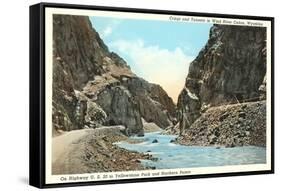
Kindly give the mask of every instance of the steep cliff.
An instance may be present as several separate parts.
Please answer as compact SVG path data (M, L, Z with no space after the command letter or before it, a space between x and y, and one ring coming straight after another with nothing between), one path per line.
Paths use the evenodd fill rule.
M259 89L265 77L266 71L266 50L265 43L266 32L265 28L257 27L237 26L215 25L211 28L209 39L205 47L200 52L196 59L190 64L189 71L185 84L185 87L180 94L178 98L178 107L182 113L187 114L181 118L186 118L186 124L190 125L200 116L200 112L211 106L233 103L259 100L260 93Z
M184 88L181 92L178 98L178 112L179 128L180 134L185 135L191 132L190 127L194 126L195 121L199 120L203 113L210 108L216 106L248 102L252 102L266 99L265 95L266 79L266 29L262 27L234 26L221 25L214 25L210 30L209 40L197 57L190 65Z
M175 116L175 106L171 99L162 88L158 85L151 84L140 78L135 75L125 61L115 53L110 51L92 26L88 17L81 16L59 15L54 15L53 20L53 122L54 134L60 130L68 130L87 128L95 128L102 125L124 125L129 135L135 134L142 135L143 131L142 117L147 121L156 123L160 127L164 128L170 125ZM149 109L143 106L148 104Z

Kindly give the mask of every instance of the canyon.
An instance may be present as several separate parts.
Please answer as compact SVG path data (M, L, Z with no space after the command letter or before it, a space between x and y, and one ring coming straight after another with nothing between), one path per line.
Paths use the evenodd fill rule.
M130 68L129 64L115 52L111 52L91 23L87 16L53 15L53 81L52 114L53 150L55 158L53 158L53 174L59 174L68 173L72 174L79 173L147 169L140 164L139 159L154 160L151 155L125 150L114 145L115 142L127 140L131 136L143 137L147 131L161 131L165 134L176 136L175 143L188 146L209 146L226 147L251 146L266 147L266 28L215 24L210 28L209 40L196 57L190 64L184 86L178 97L176 105L160 84L153 84L137 76Z

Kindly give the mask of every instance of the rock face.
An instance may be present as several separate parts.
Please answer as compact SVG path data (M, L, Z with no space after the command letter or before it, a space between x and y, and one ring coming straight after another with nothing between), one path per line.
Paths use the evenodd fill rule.
M263 100L265 99L266 89L266 32L265 28L261 27L235 26L219 25L215 25L211 28L208 42L196 58L190 65L184 88L181 92L178 98L178 116L179 124L177 126L181 135L188 137L187 132L192 133L188 129L195 126L201 126L193 124L201 120L205 111L212 107L216 106ZM197 142L189 140L191 144ZM211 143L207 141L203 144ZM264 109L262 114L265 115ZM191 131L194 133L197 131Z
M98 34L92 26L88 17L81 16L59 15L54 15L53 20L53 116L53 125L54 133L59 130L68 131L76 129L89 128L95 128L104 125L125 125L128 135L143 135L143 130L142 117L149 122L153 122L162 128L168 127L175 118L175 106L171 99L159 85L152 84L136 76L130 69L126 62L114 52L110 52Z
M211 28L208 42L196 58L190 65L184 88L181 92L178 98L178 118L179 122L173 131L180 134L178 142L188 145L221 145L230 147L235 146L250 145L265 146L266 140L266 104L264 100L266 99L266 32L265 28L259 27L235 26L215 25Z
M77 89L81 89L89 80L94 78L96 75L100 75L106 71L103 67L104 59L106 56L111 57L111 55L107 47L103 42L96 31L92 29L90 21L87 17L79 16L72 16L54 15L53 22L53 41L54 39L53 48L54 52L53 53L54 57L61 62L60 64L63 68L63 74L70 76L67 82L71 84L73 88ZM54 73L58 71L54 69Z
M175 106L172 100L163 89L162 87L156 84L152 84L140 78L129 78L131 79L122 80L122 84L130 91L134 98L134 99L138 105L139 110L142 117L148 122L153 122L161 128L165 128L171 125L176 119L176 113Z
M130 93L127 89L122 86L114 86L109 88L102 91L99 95L96 102L100 104L103 109L104 107L104 109L108 115L105 125L115 125L122 124L126 125L127 129L127 132L129 135L134 134L143 135L144 131L143 130L143 125L141 121L141 116L138 109L136 104L133 99Z

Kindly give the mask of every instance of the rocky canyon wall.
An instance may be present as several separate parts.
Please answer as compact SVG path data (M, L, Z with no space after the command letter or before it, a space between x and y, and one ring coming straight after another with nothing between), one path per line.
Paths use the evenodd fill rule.
M166 128L175 121L175 106L172 100L162 88L158 85L150 83L136 76L124 60L115 53L110 51L92 25L88 17L82 16L58 15L54 15L53 20L53 115L52 113L54 135L60 130L66 131L85 128L95 128L102 125L122 125L126 127L126 132L130 135L143 135L143 129L142 118L149 122L153 122L162 128Z
M266 99L266 29L262 27L234 26L226 25L213 25L210 30L209 39L205 46L200 52L196 58L190 65L184 88L179 95L177 104L178 110L178 132L184 137L182 142L189 144L201 144L206 145L211 144L227 144L221 140L230 139L230 145L235 142L234 137L239 136L235 129L244 129L242 133L245 138L245 129L248 128L247 133L250 137L250 132L258 133L257 129L250 131L248 127L255 127L260 130L258 134L265 140L265 123L261 123L261 119L265 120L265 102L261 102L262 110L259 104L251 105L247 115L241 108L241 103L257 102ZM215 121L209 121L204 113L208 110L210 116L210 107L217 117L222 120ZM242 112L246 120L248 114L257 113L256 117L252 114L253 120L243 122L244 118L239 117L239 112ZM235 109L227 110L222 108L232 104L238 104ZM231 120L227 118L220 117L220 115L233 115L238 117ZM230 132L223 139L218 139L224 134L220 131ZM231 121L231 126L224 126ZM210 137L215 137L212 142ZM241 141L241 145L247 141ZM219 108L216 112L214 108ZM263 144L259 143L258 145L264 145L264 140ZM216 136L213 132L217 132ZM201 141L204 137L205 141Z
M214 25L210 30L209 40L197 57L190 65L184 88L181 92L178 98L178 108L181 113L180 118L183 128L190 126L201 114L200 113L210 107L219 105L251 101L255 101L266 98L262 94L263 90L260 85L266 84L266 29L261 27Z

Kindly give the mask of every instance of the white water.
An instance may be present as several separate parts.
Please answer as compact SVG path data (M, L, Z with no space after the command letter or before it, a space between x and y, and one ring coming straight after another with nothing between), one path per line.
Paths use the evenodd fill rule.
M144 137L133 137L130 139L143 139L146 141L136 144L131 144L125 141L116 143L119 146L128 150L142 152L151 154L159 160L155 161L147 160L142 160L142 164L146 166L155 167L158 169L187 168L190 167L203 167L218 166L231 165L254 164L262 164L266 163L266 151L265 147L246 146L242 147L227 148L221 147L219 150L215 147L187 146L170 143L170 140L177 138L173 135L163 135L159 132L155 132L151 133L146 133ZM158 143L152 143L153 139L158 139Z

